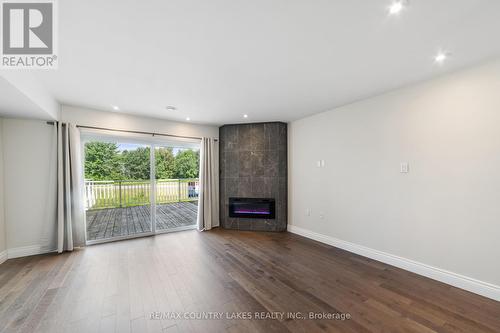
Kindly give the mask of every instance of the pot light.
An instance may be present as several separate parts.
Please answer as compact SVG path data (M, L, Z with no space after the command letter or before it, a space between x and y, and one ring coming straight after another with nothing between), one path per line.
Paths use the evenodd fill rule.
M398 15L404 8L406 4L406 1L402 0L398 0L400 1L395 1L390 5L388 9L389 15Z
M248 115L246 114L243 115L244 118L248 118Z
M112 108L113 110L118 111L119 111L119 107L115 105L113 105Z
M439 64L442 64L448 57L448 55L444 52L440 52L434 57L434 61Z
M178 109L174 106L169 106L171 105L165 107L167 111L175 111Z
M186 121L190 121L190 118L188 117L187 116Z

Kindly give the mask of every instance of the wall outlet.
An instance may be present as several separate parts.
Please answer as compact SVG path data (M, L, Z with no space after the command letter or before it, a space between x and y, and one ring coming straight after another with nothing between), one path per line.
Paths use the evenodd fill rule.
M324 213L322 212L320 212L319 217L320 219L324 219Z
M306 210L306 216L311 216L311 209L309 208L307 209Z
M407 162L401 162L400 167L400 173L409 173L409 163Z
M325 167L325 160L321 160L320 163L321 167Z

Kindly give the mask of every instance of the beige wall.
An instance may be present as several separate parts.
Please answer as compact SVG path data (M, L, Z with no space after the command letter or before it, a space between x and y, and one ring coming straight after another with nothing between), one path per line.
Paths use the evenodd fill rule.
M0 118L0 263L2 260L2 253L7 249L6 242L6 230L5 226L4 205L4 172L3 167L4 163L3 156L3 119ZM4 252L4 256L6 255Z
M64 122L70 122L79 125L94 126L115 129L119 129L159 133L184 136L203 137L218 137L218 126L201 125L158 119L136 116L112 112L97 111L85 108L69 106L62 106L61 119Z
M48 251L55 249L56 205L56 145L54 127L47 125L45 121L13 119L3 119L4 168L5 218L7 233L7 247L9 251L9 257Z
M462 71L313 116L292 122L289 129L290 201L290 226L302 228L319 234L404 258L496 285L500 285L500 171L500 60ZM410 162L410 173L400 173L400 162ZM325 168L317 168L317 160L325 160Z

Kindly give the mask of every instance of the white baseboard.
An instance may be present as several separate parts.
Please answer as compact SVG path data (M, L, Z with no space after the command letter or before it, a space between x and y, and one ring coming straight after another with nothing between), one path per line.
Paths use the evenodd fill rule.
M33 246L28 246L13 248L7 250L7 258L10 259L28 256L49 253L57 251L54 249L47 249L46 247L39 245L31 245Z
M292 225L288 225L288 231L292 233L306 237L356 254L376 260L408 271L439 281L495 300L500 302L500 286L495 285L472 278L411 260L356 244L341 240Z
M7 250L3 250L5 251L0 252L0 264L1 264L6 261L8 257L7 252Z

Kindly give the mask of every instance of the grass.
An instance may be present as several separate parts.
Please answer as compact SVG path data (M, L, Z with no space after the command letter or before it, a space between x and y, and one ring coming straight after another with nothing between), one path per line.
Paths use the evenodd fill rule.
M87 204L87 208L91 210L108 208L129 207L147 205L151 204L150 196L151 188L149 181L110 181L108 182L87 182L86 186ZM194 185L197 179L164 179L162 180L157 180L156 187L156 204L164 204L177 202L194 201L198 200Z

